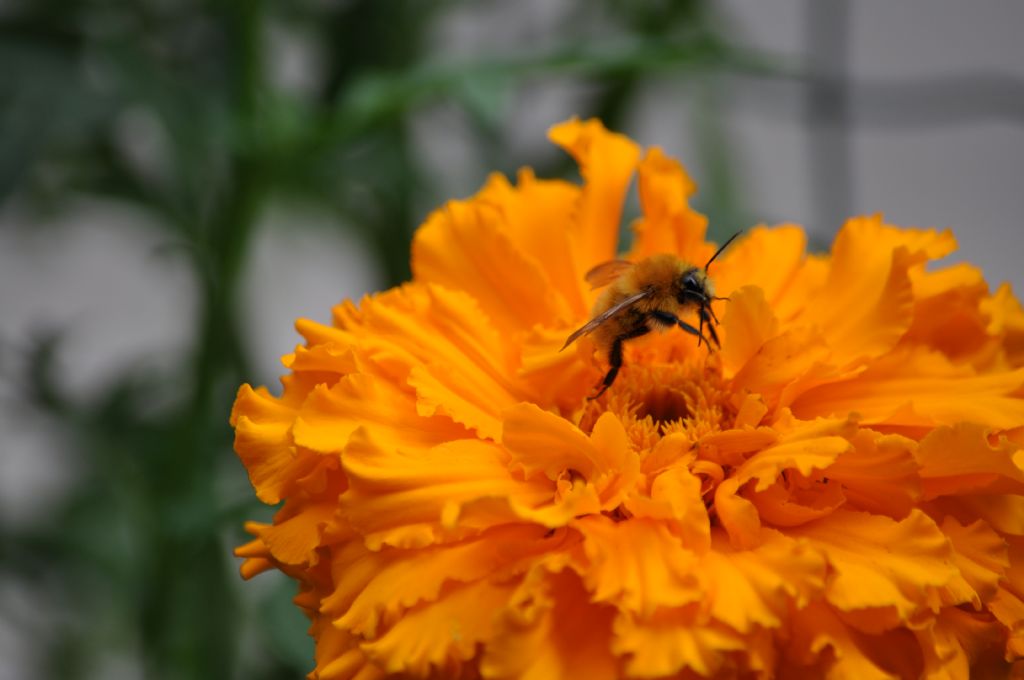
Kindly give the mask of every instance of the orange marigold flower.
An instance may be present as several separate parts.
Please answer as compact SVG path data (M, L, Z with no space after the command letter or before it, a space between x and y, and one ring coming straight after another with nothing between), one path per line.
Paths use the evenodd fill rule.
M980 271L971 265L926 266L956 248L950 231L896 228L875 215L847 221L828 255L807 254L805 233L798 226L754 227L712 265L722 350L710 352L678 329L634 339L625 344L625 366L609 391L588 401L608 365L588 335L561 352L566 336L590 318L597 295L583 280L591 266L616 257L620 216L629 181L637 173L642 212L628 260L665 252L702 265L716 249L705 240L706 220L687 204L694 186L679 163L591 122L571 121L554 127L550 137L579 161L584 185L539 179L525 169L514 183L494 175L475 198L450 203L430 216L414 237L412 282L336 308L331 326L303 320L296 325L306 342L286 358L282 395L242 386L232 413L237 449L261 501L283 505L271 525L250 524L255 540L239 549L245 577L276 567L296 579L316 644L314 678L436 677L541 678L701 677L966 678L973 670L1000 678L1024 650L1024 312L1007 285L991 295Z

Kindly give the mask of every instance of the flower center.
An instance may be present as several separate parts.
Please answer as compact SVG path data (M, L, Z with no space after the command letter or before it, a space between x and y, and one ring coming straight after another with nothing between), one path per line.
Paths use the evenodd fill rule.
M623 423L637 452L652 448L663 436L680 431L692 441L727 428L735 416L735 408L730 402L729 393L721 372L721 363L717 356L713 354L671 362L627 364L612 387L602 398L587 403L580 424L581 429L589 432L600 415L606 411L616 414Z

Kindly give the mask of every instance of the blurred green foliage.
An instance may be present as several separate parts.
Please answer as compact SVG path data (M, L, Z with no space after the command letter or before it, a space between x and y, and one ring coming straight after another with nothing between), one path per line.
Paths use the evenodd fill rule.
M721 191L706 206L726 234L739 220L737 194L729 176L727 137L715 112L715 73L724 68L759 69L764 66L729 46L704 1L566 0L558 41L540 51L479 55L459 61L436 59L429 36L438 23L471 4L476 12L508 10L510 3L425 2L418 0L300 0L280 4L257 0L14 0L0 8L0 200L32 214L38 229L83 194L126 202L147 213L188 261L200 291L198 329L187 363L159 376L126 369L115 386L84 403L69 396L54 367L61 335L38 338L18 369L20 408L32 407L58 422L83 471L59 505L32 526L1 526L0 578L46 594L45 605L59 610L36 635L53 678L99 677L109 656L131 658L151 678L292 678L310 670L312 648L302 616L289 602L295 586L283 578L242 586L231 548L243 541L243 519L269 519L273 510L258 505L232 452L227 417L236 387L254 377L238 315L239 276L259 212L272 197L296 197L335 214L339 229L355 229L370 246L390 284L408 277L408 245L419 207L439 203L430 179L437 170L421 167L409 129L414 116L439 103L459 108L471 123L476 151L497 171L532 163L546 176L571 173L569 160L530 159L508 147L509 96L527 84L568 77L588 86L579 116L600 116L610 128L622 127L646 78L671 75L698 88L704 159ZM272 37L283 32L319 56L300 89L275 81L271 66L284 57ZM125 116L143 117L162 145L156 162L141 162L122 134ZM180 395L157 408L153 395Z

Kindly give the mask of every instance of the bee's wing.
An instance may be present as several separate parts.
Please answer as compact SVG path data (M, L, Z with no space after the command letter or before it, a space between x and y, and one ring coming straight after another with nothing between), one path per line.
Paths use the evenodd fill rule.
M626 271L634 266L634 263L623 260L611 260L599 264L590 269L586 274L584 278L590 284L592 289L599 288L608 285L617 279Z
M629 307L652 293L651 289L645 289L637 293L624 299L593 319L570 335L561 349L563 350L580 337L591 332L616 314Z

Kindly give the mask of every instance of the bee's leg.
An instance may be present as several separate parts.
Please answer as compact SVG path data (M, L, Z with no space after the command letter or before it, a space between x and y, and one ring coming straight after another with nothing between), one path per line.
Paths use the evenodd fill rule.
M610 367L603 379L599 384L600 388L596 394L588 398L588 400L598 399L612 384L616 378L619 371L623 364L623 342L630 339L641 336L649 332L650 329L645 325L635 328L615 338L613 341L609 351L608 360Z
M717 326L721 323L715 314L713 309L709 303L703 307L709 314L712 319ZM715 298L718 299L723 299L721 298Z
M681 320L677 320L677 325L686 332L698 337L699 341L707 342L710 345L707 338L703 335L702 331Z
M701 325L703 329L703 325L706 321L708 330L711 340L718 349L722 348L716 330L717 319L714 316L709 307L702 307L700 311Z
M672 324L677 325L686 332L698 337L699 341L708 342L702 331L683 321L673 314L663 311L658 310L651 312L651 316L661 322L667 324Z

